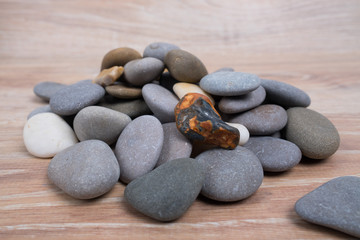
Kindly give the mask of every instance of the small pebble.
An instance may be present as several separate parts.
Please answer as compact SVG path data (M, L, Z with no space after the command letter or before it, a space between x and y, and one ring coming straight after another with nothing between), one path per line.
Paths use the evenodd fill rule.
M240 134L239 144L237 145L241 145L240 146L245 144L249 139L250 135L248 130L244 125L236 123L232 123L226 122L226 124L228 124L230 126L237 128Z
M141 88L131 86L128 84L123 82L119 82L119 83L112 85L108 86L107 85L105 89L108 94L110 94L110 95L120 99L134 99L141 98L142 94L141 92L142 92Z
M179 47L173 44L162 42L156 42L149 44L144 50L143 55L144 59L146 57L151 57L156 58L164 62L165 57L168 52L175 49L180 49Z
M207 93L201 89L198 85L190 83L180 82L173 85L173 91L177 96L180 99L186 95L188 93L199 93L204 95L208 97L213 105L215 105L215 102L213 98Z
M107 86L112 84L120 78L124 71L124 69L122 66L118 67L119 66L113 66L115 67L110 67L112 68L102 70L100 73L92 82L98 84L102 86Z
M53 82L41 82L37 84L36 84L33 90L35 94L35 95L48 102L53 95L59 90L66 86L67 85L59 83Z
M133 60L142 58L141 54L135 50L131 48L125 47L121 47L123 48L117 48L110 51L105 55L102 61L101 68L101 70L110 68L114 66L125 66L125 64Z
M35 115L40 113L51 112L52 112L49 104L46 105L42 106L41 106L33 110L27 117L27 119L29 119Z

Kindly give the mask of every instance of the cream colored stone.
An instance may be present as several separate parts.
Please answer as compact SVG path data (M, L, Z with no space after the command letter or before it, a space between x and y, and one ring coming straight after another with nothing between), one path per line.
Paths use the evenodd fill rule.
M54 156L58 153L66 148L71 146L78 142L75 134L71 127L59 116L53 113L41 113L34 116L27 121L23 130L23 137L26 148L28 152L37 157L44 158L49 158Z
M174 84L173 89L174 92L179 98L180 99L188 93L197 93L205 95L209 98L213 105L215 104L215 102L213 98L207 93L198 86L199 85L189 83L181 82Z
M240 146L245 144L249 139L250 135L248 130L244 125L236 123L232 123L226 122L226 124L227 124L238 129L240 133L240 137L239 144Z

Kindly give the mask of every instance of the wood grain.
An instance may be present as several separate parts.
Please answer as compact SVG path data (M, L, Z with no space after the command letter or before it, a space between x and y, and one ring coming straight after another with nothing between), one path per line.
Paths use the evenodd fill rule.
M283 0L175 1L138 0L134 1L50 1L0 0L0 195L0 239L209 239L353 239L349 235L305 222L294 213L294 204L300 197L334 177L348 175L360 176L360 9L360 2L356 0L321 0L287 1ZM229 204L218 203L199 197L183 217L172 223L159 223L141 215L130 208L123 198L124 185L119 183L106 196L90 201L75 200L67 196L49 182L46 175L49 159L37 159L27 153L22 140L22 131L28 112L45 103L34 96L32 89L35 84L44 81L70 83L97 76L103 55L113 48L127 46L142 52L146 45L155 41L171 42L196 55L204 62L210 72L222 67L232 67L239 71L255 73L262 77L288 82L308 92L312 99L311 108L325 115L336 125L341 137L340 149L330 158L320 161L303 160L300 164L290 171L280 174L266 174L262 185L255 195L245 200Z

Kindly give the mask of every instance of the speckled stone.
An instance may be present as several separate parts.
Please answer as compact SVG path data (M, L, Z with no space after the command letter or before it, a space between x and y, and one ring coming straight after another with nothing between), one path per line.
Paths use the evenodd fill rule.
M305 107L310 106L311 100L307 93L296 87L286 83L278 81L272 80L261 79L261 85L265 88L266 92L267 99L269 103L273 103L282 106L286 108L291 107Z
M59 90L66 86L65 84L58 83L54 82L50 82L44 81L46 82L41 82L35 85L33 91L35 94L35 95L48 102L53 95Z
M255 90L260 86L260 78L253 74L238 72L230 72L223 71L219 72L215 72L207 75L202 78L200 82L200 87L208 93L220 96L237 96L245 94Z
M244 199L254 194L261 184L263 179L263 170L260 162L254 153L243 147L239 146L233 150L217 149L211 149L200 154L195 158L206 167L204 184L201 191L201 194L211 199L225 202L236 201Z
M180 49L179 47L173 44L168 43L164 42L155 42L150 44L144 49L143 56L144 57L151 57L156 58L164 62L165 57L168 52L175 49Z
M71 196L78 199L88 199L95 198L104 194L112 189L119 179L120 169L115 156L110 147L104 142L97 140L88 140L77 144L64 150L56 155L51 161L48 168L48 178L58 187Z
M294 144L288 141L282 139L270 137L251 137L247 143L242 146L254 152L260 161L264 170L270 172L279 172L286 171L296 166L300 162L302 155L300 149Z
M236 115L228 120L230 122L243 124L249 131L251 135L270 135L284 128L287 122L287 115L285 109L277 105L269 104L261 105L253 109L243 113Z
M331 121L321 114L313 110L299 107L287 109L288 119L288 123L285 129L285 138L298 146L301 150L303 155L312 159L325 159L335 153L339 147L340 141L339 133Z
M190 141L178 131L177 127L175 122L170 122L162 125L164 132L164 140L161 152L157 163L156 166L159 166L169 161L179 158L186 158L190 157L192 150L192 145Z
M258 106L265 100L266 94L265 89L261 86L258 87L258 88L253 91L243 95L230 97L223 97L220 101L218 105L220 111L224 113L231 114L239 113L254 108Z
M97 106L90 106L81 110L76 116L74 120L74 130L79 140L82 141L93 139L101 140L110 145L116 142L120 134L125 127L131 122L131 118L127 115L123 113L103 107Z
M114 66L125 66L125 64L135 59L139 59L142 57L140 53L135 50L131 48L125 47L121 47L123 48L117 48L110 51L105 55L102 61L101 68L101 70L110 68Z
M142 89L142 94L144 99L146 103L154 114L162 123L171 122L175 121L174 109L179 100L176 96L165 88L156 84L150 83L145 85Z
M42 106L41 106L35 109L31 112L30 113L27 117L27 119L29 119L35 115L40 113L51 112L52 112L49 104L46 105Z
M160 221L172 221L181 217L188 209L198 196L204 181L204 168L195 159L187 158L181 158L165 163L149 173L132 181L125 189L124 195L127 201L130 205L143 214Z
M164 138L164 134L162 126L159 120L153 116L145 115L137 118L127 125L121 134L116 144L115 151L122 173L120 179L122 182L128 183L137 178L151 171L155 166L159 158L162 149Z
M331 180L322 185L304 196L296 202L295 209L296 213L302 217L305 220L309 222L327 227L343 232L356 237L360 239L360 178L353 176L343 176Z
M122 99L134 99L141 98L142 94L141 92L141 88L131 86L128 84L123 82L119 82L119 83L112 85L106 87L105 89L107 93L117 98Z
M50 102L50 106L52 111L57 114L66 116L70 115L75 114L85 107L96 104L100 99L104 96L105 92L104 88L97 84L87 82L79 82L65 87L59 90L51 97Z
M165 58L165 64L171 74L176 80L184 82L194 83L199 82L201 78L208 74L205 65L201 61L201 60L192 54L186 51L180 49L176 49L168 52Z
M145 58L133 60L127 63L124 67L124 72L125 80L131 84L135 86L139 86L140 87L150 82L159 78L164 69L164 63L160 60L156 58L148 57Z

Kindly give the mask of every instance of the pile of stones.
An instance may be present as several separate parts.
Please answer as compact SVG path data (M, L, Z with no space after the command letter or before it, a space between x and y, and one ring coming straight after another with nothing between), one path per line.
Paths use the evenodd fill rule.
M324 159L335 153L339 146L340 138L335 126L323 115L307 108L310 104L310 97L303 91L284 82L262 79L253 74L234 71L230 68L224 68L210 74L199 58L173 44L158 42L147 46L142 55L132 48L118 48L110 51L103 58L99 75L91 80L83 80L70 85L52 82L41 82L34 87L34 93L49 104L38 108L29 114L23 133L24 142L29 153L40 158L52 158L48 168L48 178L58 187L71 196L78 199L89 199L98 197L111 190L119 180L126 185L124 195L129 204L147 216L162 221L172 221L182 216L200 194L216 201L229 202L238 201L249 197L257 191L263 180L264 172L279 172L288 171L299 163L303 156L312 159ZM346 218L346 223L340 219L350 209L359 212L360 204L359 177L344 177L339 180L345 187L329 183L298 201L295 208L298 214L306 220L359 236L359 215ZM345 195L353 199L352 206L340 196ZM340 200L328 200L336 193ZM334 210L326 217L327 208ZM325 202L330 205L321 207Z

